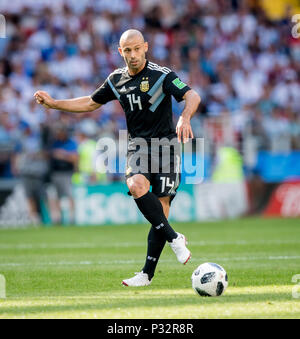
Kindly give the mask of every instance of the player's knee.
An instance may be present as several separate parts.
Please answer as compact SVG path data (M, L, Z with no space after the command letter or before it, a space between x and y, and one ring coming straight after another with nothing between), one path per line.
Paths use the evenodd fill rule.
M138 177L133 177L128 179L127 181L127 185L133 197L136 198L140 197L148 192L150 187L149 188L149 184L147 182L146 178L143 178L143 176L136 176Z

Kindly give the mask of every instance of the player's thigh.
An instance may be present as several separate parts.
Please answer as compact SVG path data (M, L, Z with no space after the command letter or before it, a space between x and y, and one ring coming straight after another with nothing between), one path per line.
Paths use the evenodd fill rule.
M163 196L165 197L160 197L158 198L160 201L162 205L164 213L167 219L169 216L170 205L171 197L169 196Z
M164 197L169 196L171 201L175 196L180 183L181 177L180 169L181 167L181 158L180 154L177 149L165 147L166 150L164 154L163 150L159 155L160 169L159 173L152 173L151 177L152 191L158 197Z
M148 152L148 148L143 148L138 151L134 150L129 150L127 154L126 169L126 179L133 176L137 174L143 174L148 179L150 179L150 169L149 165L150 161L150 157Z
M128 178L127 177L126 183L130 192L134 198L137 198L145 194L149 191L150 187L150 181L142 174L136 174L132 176Z
M170 197L170 203L176 195L180 182L181 178L181 174L172 172L170 173L160 173L153 175L152 182L151 180L152 187L152 191L158 198L165 197Z

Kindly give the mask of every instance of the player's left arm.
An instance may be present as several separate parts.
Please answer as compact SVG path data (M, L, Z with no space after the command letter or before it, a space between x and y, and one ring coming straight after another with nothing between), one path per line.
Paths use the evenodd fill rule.
M201 101L201 99L197 92L192 89L190 89L184 94L183 99L184 101L185 99L185 106L183 111L180 117L179 118L176 128L177 138L178 136L178 143L179 141L180 143L183 138L183 143L186 143L190 137L193 138L193 134L191 125L190 121L193 116L195 113Z
M181 81L175 72L171 71L165 78L163 86L164 93L173 96L178 103L185 99L185 106L179 119L176 127L176 131L179 143L183 139L184 143L188 142L189 137L193 138L193 134L190 121L192 117L195 113L200 103L201 99L195 90L191 89L188 85Z

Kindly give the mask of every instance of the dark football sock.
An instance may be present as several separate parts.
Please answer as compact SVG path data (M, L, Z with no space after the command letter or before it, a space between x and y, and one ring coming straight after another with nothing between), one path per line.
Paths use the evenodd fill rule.
M177 238L177 234L169 224L167 219L164 214L162 205L156 195L149 191L149 192L144 195L140 198L134 199L139 209L147 220L152 224L155 229L165 236L165 238L168 242L172 242L173 239Z
M147 255L145 265L143 269L143 272L148 274L149 280L153 278L158 261L166 242L165 238L152 226L149 232L148 237L148 242Z

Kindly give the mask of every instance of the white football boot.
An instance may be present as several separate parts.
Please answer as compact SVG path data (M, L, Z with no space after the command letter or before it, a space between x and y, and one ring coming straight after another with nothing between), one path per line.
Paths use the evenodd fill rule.
M185 265L189 260L191 257L191 253L187 248L186 246L187 242L185 237L183 234L177 233L178 235L178 237L172 240L174 241L170 242L169 243L169 244L171 248L174 252L177 257L177 260L181 263Z
M146 286L150 285L151 281L150 279L149 281L148 275L147 273L139 272L133 277L128 279L123 280L122 283L125 286L134 286L132 287Z

